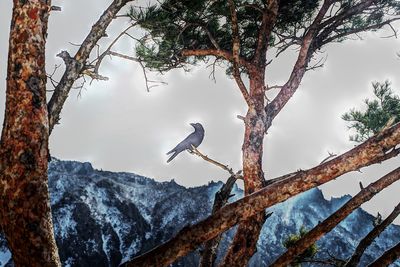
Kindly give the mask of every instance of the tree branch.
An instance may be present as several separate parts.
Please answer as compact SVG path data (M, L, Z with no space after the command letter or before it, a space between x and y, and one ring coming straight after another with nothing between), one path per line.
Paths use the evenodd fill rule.
M206 161L223 169L230 173L231 175L227 181L215 195L212 213L213 214L227 203L230 197L232 197L231 192L233 186L236 182L237 179L242 179L244 178L240 175L241 171L234 173L233 170L226 165L212 159L200 152L196 147L192 146L192 150L189 152L200 157ZM199 267L207 267L212 266L215 261L218 247L222 236L222 233L213 239L206 242L203 249L201 253L201 257Z
M257 41L257 45L254 56L254 63L258 66L265 64L265 60L266 48L275 22L277 17L278 11L278 0L268 0L266 5L262 12L262 19L260 27Z
M399 203L387 218L379 224L374 227L373 230L368 233L360 242L352 256L350 258L344 266L345 267L356 267L359 263L361 258L365 251L380 234L389 226L400 213L400 203Z
M114 56L131 61L139 63L140 66L142 70L144 76L146 89L147 89L147 92L150 92L150 89L161 84L167 84L167 83L162 81L152 80L149 79L147 74L146 69L143 63L140 59L130 56L116 52L110 50L107 54L111 56Z
M283 254L270 265L271 267L286 266L293 262L297 256L304 252L308 248L317 241L324 235L329 232L356 209L369 200L378 193L400 179L400 168L398 168L368 186L362 190L355 196L347 202L339 209L307 233L292 246L288 248L286 252Z
M379 158L383 157L385 153L400 143L400 124L397 124L386 130L379 136L374 136L358 146L343 154L333 159L315 167L309 170L300 172L286 179L276 182L237 201L226 205L214 214L202 221L192 226L184 228L174 237L165 243L142 255L122 265L125 266L166 266L193 250L206 241L214 238L238 223L245 221L269 207L312 188L328 182L348 172L358 170L363 167L368 166L375 162Z
M211 49L199 49L189 50L187 49L182 51L181 55L184 57L197 56L213 56L218 58L222 58L228 61L233 61L233 56L231 52L225 50ZM239 64L249 69L253 67L251 63L243 58L244 57L240 57L239 60Z
M267 131L271 125L273 120L297 90L303 77L312 54L314 51L313 43L321 22L332 3L332 0L325 0L315 19L306 32L301 45L297 60L294 66L290 76L287 82L283 85L281 90L271 103L270 103L265 107L266 115L266 124L265 131Z
M98 73L100 66L104 58L108 55L112 48L119 39L126 34L127 34L128 30L129 30L135 26L136 26L136 23L132 23L114 39L102 54L97 57L94 61L92 61L90 65L92 65L95 61L96 63L94 67L94 72L97 73Z
M209 156L205 155L198 150L197 148L192 145L192 151L189 152L200 157L206 161L221 168L226 171L232 176L237 176L240 172L239 170L239 172L235 174L232 169L227 165L221 163L208 157Z
M359 28L353 29L349 31L342 33L337 34L330 37L324 40L321 44L321 46L335 41L336 40L343 38L350 35L359 33L364 31L369 30L379 29L386 25L390 25L390 23L400 20L400 18L395 18L379 23L363 28Z
M248 106L250 107L254 105L252 100L249 95L248 91L241 77L240 70L239 71L240 63L240 39L238 25L237 16L235 6L233 0L228 0L228 1L231 17L232 38L233 38L232 42L233 68L233 76Z
M388 266L391 264L400 257L400 243L399 243L387 251L380 257L373 262L367 267L381 267Z
M219 244L223 234L219 234L218 236L213 239L207 241L204 245L204 247L201 253L201 257L199 267L212 267L214 264L217 255L218 249ZM213 214L223 207L233 195L231 193L233 187L240 175L231 175L227 181L215 195L214 203L213 205L212 214ZM240 179L244 179L241 176Z
M89 57L91 52L99 40L103 37L108 26L122 7L132 0L114 0L95 23L74 57L72 57L65 51L61 53L68 54L68 57L63 58L66 65L66 69L51 98L48 104L49 130L51 134L55 124L57 124L60 118L60 114L63 106L74 83L80 76L86 62Z

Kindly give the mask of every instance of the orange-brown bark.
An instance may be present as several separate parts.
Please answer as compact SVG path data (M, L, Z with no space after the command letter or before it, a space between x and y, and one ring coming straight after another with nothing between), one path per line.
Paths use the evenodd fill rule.
M370 267L385 267L390 265L391 264L400 257L400 243L399 243L387 251L380 257L368 266Z
M273 263L272 262L271 267L287 266L295 260L297 256L304 252L308 248L317 241L324 235L329 232L355 210L378 193L400 179L400 168L398 168L368 186L347 202L339 209L322 222L320 223L306 234L292 246Z
M271 125L273 120L279 113L287 103L297 90L306 71L306 69L310 59L316 48L313 44L319 29L320 24L331 5L332 5L333 1L329 0L324 0L323 4L320 9L316 17L313 22L307 30L306 34L302 40L300 49L298 55L298 57L288 80L282 87L280 91L273 101L265 107L266 115L266 132Z
M6 108L1 140L0 153L0 190L1 194L0 201L1 225L4 232L16 266L61 266L54 237L47 181L48 139L49 133L46 100L45 46L47 31L47 25L51 1L14 1L10 33L7 75Z
M300 193L322 184L326 183L348 172L358 170L363 167L379 162L379 159L387 159L386 154L397 145L400 143L400 124L397 124L378 135L371 138L365 142L345 153L335 158L313 168L290 176L286 179L280 180L257 191L235 202L228 204L215 213L204 220L192 226L184 228L174 237L165 243L142 255L124 264L123 266L166 266L195 249L206 241L214 238L218 235L240 222L246 221L253 216L278 203L286 200Z
M264 174L262 166L263 146L266 113L264 108L265 90L265 58L268 40L276 18L278 9L278 4L276 0L266 1L266 6L263 11L263 17L252 66L248 68L249 76L249 94L242 80L239 69L240 59L240 40L237 15L234 0L228 1L231 16L233 67L233 75L248 105L248 111L245 120L245 129L244 142L242 147L243 155L243 172L245 191L245 196L261 189L265 184ZM253 216L247 221L240 224L233 240L223 260L219 267L238 266L246 266L256 251L256 247L259 235L266 218L264 211Z
M263 67L259 71L250 73L250 96L254 105L249 108L245 120L245 129L244 142L242 147L243 153L243 171L245 195L248 195L262 188L265 183L264 174L262 169L263 143L265 129L264 92L264 82ZM265 212L263 211L251 217L248 221L240 224L231 245L220 266L245 266L256 251L256 246L260 232L265 221Z

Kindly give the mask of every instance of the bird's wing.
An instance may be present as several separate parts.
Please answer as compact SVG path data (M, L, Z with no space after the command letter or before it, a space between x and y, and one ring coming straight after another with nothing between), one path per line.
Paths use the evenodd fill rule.
M199 139L198 135L194 132L187 136L179 145L178 143L179 148L183 150L190 149L192 148L192 145L197 145Z

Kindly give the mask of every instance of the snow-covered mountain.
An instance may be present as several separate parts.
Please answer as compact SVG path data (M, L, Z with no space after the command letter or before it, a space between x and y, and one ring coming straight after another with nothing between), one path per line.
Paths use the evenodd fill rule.
M121 172L117 173L93 169L91 164L53 159L49 167L49 183L56 238L63 266L115 266L169 239L184 226L199 221L210 213L214 195L223 184L219 182L211 182L206 186L186 188L173 182L158 182L152 179L130 173ZM258 243L258 253L252 258L251 266L265 266L285 250L281 242L289 235L297 233L301 227L311 228L336 210L348 200L350 196L326 200L319 189L313 189L269 209L274 214L266 221ZM317 243L320 249L318 257L327 258L327 250L332 255L343 259L349 256L360 239L371 230L373 217L361 209L358 209L336 228ZM392 224L367 251L363 258L362 267L399 241L400 227ZM196 266L198 261L198 252L193 252L174 266ZM4 239L0 239L0 265L4 267L10 258ZM226 249L233 234L233 229L225 235L225 241L221 245L221 252ZM242 196L242 191L235 187L234 191L236 199Z

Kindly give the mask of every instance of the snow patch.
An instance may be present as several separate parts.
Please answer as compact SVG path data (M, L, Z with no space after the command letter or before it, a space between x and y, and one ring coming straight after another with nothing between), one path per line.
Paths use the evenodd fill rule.
M74 262L74 261L72 257L69 257L64 263L64 267L72 267Z
M72 234L76 234L76 229L75 229L77 224L73 218L72 217L74 205L69 205L59 209L54 219L55 219L55 225L54 223L55 232L59 234L62 238L66 238Z
M0 266L4 266L11 258L11 254L9 250L7 249L3 250L5 251L1 250L0 253Z

